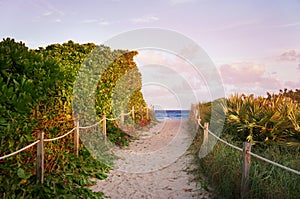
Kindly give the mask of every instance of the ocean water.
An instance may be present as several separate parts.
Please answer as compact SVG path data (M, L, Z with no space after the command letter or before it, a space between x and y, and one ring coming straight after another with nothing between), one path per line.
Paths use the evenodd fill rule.
M184 119L188 119L189 117L189 115L190 111L188 110L155 110L155 115L157 120L173 120Z

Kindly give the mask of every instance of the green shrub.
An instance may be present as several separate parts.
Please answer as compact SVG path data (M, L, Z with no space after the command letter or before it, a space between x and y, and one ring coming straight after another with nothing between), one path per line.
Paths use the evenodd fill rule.
M277 95L272 95L268 94L268 98L240 95L231 96L227 101L227 107L223 107L226 114L226 118L221 138L236 146L242 148L242 143L248 140L252 143L252 152L273 161L294 169L299 170L300 166L300 147L299 130L300 112L299 103L281 93ZM195 155L199 173L204 174L206 180L208 184L212 185L221 198L240 198L241 194L242 160L242 153L218 141L212 151L205 157L201 159L198 158L198 153L203 140L203 133L201 129L200 135L195 138L192 148ZM300 177L296 174L252 157L251 160L250 183L250 198L298 198L300 194ZM205 104L198 104L202 118L201 122L209 122L211 118L210 113L210 103Z
M141 76L133 60L137 52L124 50L112 50L108 47L102 46L96 48L96 44L77 44L72 41L62 44L55 44L36 50L30 50L21 42L17 42L8 38L0 42L0 142L1 140L0 151L1 156L15 151L37 140L37 132L45 132L45 138L53 138L64 134L74 127L73 114L74 110L72 106L74 82L81 66L89 64L86 58L95 49L106 56L111 57L112 61L108 66L96 59L89 61L99 61L95 66L99 71L104 70L104 74L96 79L98 87L96 98L84 105L95 108L100 119L104 113L109 118L114 116L111 107L113 100L113 92L117 85L117 81L129 71L134 71L132 77L124 80L129 84L135 85L133 92L126 92L126 87L120 88L127 94L122 98L127 102L121 105L125 112L133 106L137 107L146 105L141 92ZM74 157L73 152L73 138L72 134L58 141L45 143L45 182L42 186L36 184L35 162L36 158L36 146L12 157L0 161L0 193L2 198L99 198L102 193L94 193L86 187L92 183L88 180L89 176L100 178L104 178L112 163L112 157L107 147L96 142L101 135L99 126L86 132L82 130L80 136L86 135L91 136L89 151L81 144L79 157ZM107 133L111 141L119 145L128 145L128 137L113 123L108 123ZM82 120L79 126L87 126ZM114 103L124 103L115 99ZM89 88L82 92L91 92Z

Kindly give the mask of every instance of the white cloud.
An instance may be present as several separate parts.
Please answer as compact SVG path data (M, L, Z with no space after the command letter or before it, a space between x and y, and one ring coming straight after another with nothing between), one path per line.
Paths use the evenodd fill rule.
M82 20L81 23L84 24L97 24L102 26L106 26L111 24L114 22L107 21L103 19L99 20L95 19L85 19L87 20Z
M99 25L106 26L111 24L111 22L106 21L102 21L98 23Z
M54 22L59 23L63 22L62 21L61 19L55 19Z
M132 18L130 21L134 23L149 23L154 22L159 20L159 18L155 16L141 16L143 17L136 18Z
M217 27L215 27L207 30L210 31L223 31L237 29L242 28L246 28L248 27L253 28L253 26L258 24L258 21L255 19L252 19L248 20L235 22L231 22L227 24L222 24Z
M300 26L300 22L293 22L295 23L291 23L276 25L272 27L279 28L284 28L295 27Z
M47 20L49 20L49 22L54 22L58 23L62 22L62 20L58 18L65 16L65 12L64 12L55 6L54 4L44 0L40 0L42 1L28 1L28 3L32 5L30 6L36 9L34 10L38 10L41 11L38 17L37 15L32 21L35 22L39 22Z
M43 16L49 16L53 14L53 12L52 11L48 11L44 13L43 12Z
M28 2L34 6L32 7L34 7L39 10L44 10L44 13L41 14L44 16L57 15L57 14L62 16L66 15L65 14L62 10L55 6L53 2L49 1L42 0L40 1L30 1Z

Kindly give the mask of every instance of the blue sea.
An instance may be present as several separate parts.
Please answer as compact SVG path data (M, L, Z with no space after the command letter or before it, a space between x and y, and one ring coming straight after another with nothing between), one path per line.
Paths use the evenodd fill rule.
M188 119L189 117L189 115L190 111L188 110L155 110L155 115L157 120L173 120L184 119Z

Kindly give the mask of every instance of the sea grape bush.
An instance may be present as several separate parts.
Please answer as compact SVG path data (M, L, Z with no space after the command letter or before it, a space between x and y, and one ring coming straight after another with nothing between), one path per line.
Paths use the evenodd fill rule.
M113 116L112 103L123 104L115 106L128 109L133 106L138 107L146 105L141 92L141 76L132 58L138 53L122 50L112 50L105 46L98 47L93 43L79 44L72 41L62 44L54 44L34 50L27 48L24 43L14 41L14 39L7 38L0 42L0 136L1 143L0 148L0 155L7 154L27 145L35 140L37 132L45 131L45 138L51 138L61 135L74 127L72 106L74 82L79 71L83 64L88 64L85 60L92 61L88 57L93 50L98 49L105 57L109 57L112 62L108 66L96 59L98 70L103 72L102 76L98 77L98 81L95 100L90 102L95 108L99 117L105 114L109 117ZM2 198L28 198L32 197L48 198L61 195L66 195L72 197L97 198L102 194L96 194L83 187L90 183L86 177L91 176L103 178L109 167L93 159L90 154L82 145L79 157L75 157L72 153L72 136L68 136L62 140L45 144L45 160L46 182L43 186L36 186L35 169L35 161L36 155L34 147L8 159L0 160L0 192ZM108 134L118 134L118 136L108 136L120 143L125 143L125 134L118 129L115 123L108 125ZM123 87L117 83L128 71L134 71ZM113 99L114 89L123 89L125 95L120 98ZM131 87L135 91L126 91L126 84L135 85ZM123 98L127 103L123 103Z

